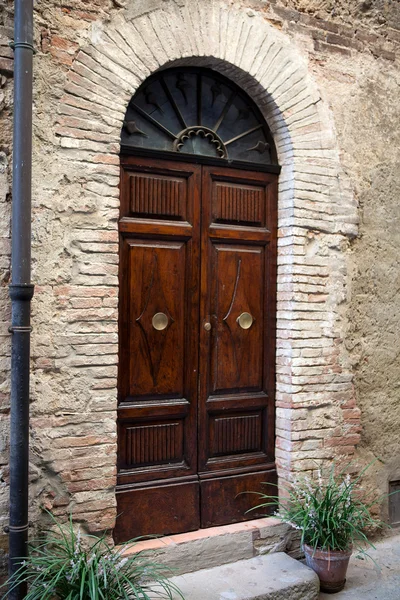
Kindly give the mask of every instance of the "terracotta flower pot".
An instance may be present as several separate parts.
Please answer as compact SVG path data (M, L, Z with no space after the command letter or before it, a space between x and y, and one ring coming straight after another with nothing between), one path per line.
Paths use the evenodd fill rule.
M332 551L317 549L304 544L304 549L307 566L313 569L319 577L322 591L329 593L335 593L340 591L344 588L347 570L352 550L344 551Z

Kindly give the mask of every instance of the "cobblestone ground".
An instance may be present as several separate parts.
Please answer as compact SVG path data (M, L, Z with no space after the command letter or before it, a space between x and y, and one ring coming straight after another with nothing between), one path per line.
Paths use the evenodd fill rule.
M389 537L375 544L376 549L371 549L368 553L374 560L352 558L349 568L345 590L333 596L328 594L320 593L320 600L326 600L334 598L337 600L400 600L400 534Z

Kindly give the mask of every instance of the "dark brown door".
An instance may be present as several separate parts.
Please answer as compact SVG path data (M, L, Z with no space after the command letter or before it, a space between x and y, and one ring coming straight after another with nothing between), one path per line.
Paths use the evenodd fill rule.
M119 376L117 522L115 536L117 541L148 534L169 534L255 518L257 513L246 514L246 510L255 503L253 497L239 492L262 489L261 482L275 482L274 441L275 283L276 275L276 175L175 162L127 157L122 160L121 176L120 353Z

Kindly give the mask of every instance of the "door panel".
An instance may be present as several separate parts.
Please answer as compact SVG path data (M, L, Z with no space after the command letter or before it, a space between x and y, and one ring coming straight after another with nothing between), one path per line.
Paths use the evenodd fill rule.
M252 507L259 503L259 497L252 494L246 494L247 491L262 491L276 496L276 488L270 485L276 483L276 473L274 469L255 471L251 473L237 473L230 475L201 481L201 524L203 528L238 522L248 519L253 519L265 517L266 510L246 512Z
M117 495L118 507L118 515L116 528L114 534L116 542L123 542L138 536L140 531L145 535L165 535L198 529L200 525L199 504L199 486L197 480L193 482L179 481L177 484L175 480L163 485L155 481L152 485L134 487L128 491L120 490Z
M199 475L201 482L201 512L202 526L219 525L249 518L245 511L252 505L250 497L245 495L235 498L240 491L260 489L260 481L273 482L275 470L273 460L274 382L273 370L274 362L268 363L265 358L271 355L271 332L274 328L275 311L268 295L275 291L267 286L267 278L272 277L275 270L276 238L273 225L274 178L266 174L208 167L203 167L202 184L202 247L201 314L206 316L201 330L199 421ZM211 328L203 326L210 322Z
M186 268L186 244L182 242L156 242L144 240L128 240L129 266L130 327L129 348L129 395L139 397L165 396L182 397L184 390L185 312Z
M261 390L263 386L263 300L265 264L263 247L212 243L210 249L210 268L212 272L212 283L210 303L210 312L214 325L211 336L211 361L209 388L211 394L215 394L252 390Z

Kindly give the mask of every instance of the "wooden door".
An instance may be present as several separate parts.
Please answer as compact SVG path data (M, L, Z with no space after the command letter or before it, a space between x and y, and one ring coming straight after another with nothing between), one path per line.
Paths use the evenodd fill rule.
M276 175L196 165L191 163L126 157L121 162L120 277L120 340L118 436L117 524L114 538L119 542L139 535L176 533L255 517L256 513L244 514L254 502L253 497L239 492L260 489L261 482L273 482L275 478L273 451L274 445L275 282L276 276Z
M200 356L199 433L199 476L201 484L201 524L206 527L255 518L256 513L245 514L251 503L251 497L240 492L262 490L261 482L275 482L274 451L275 317L276 245L276 177L268 174L222 168L203 167L202 188L202 246Z
M144 534L165 534L199 528L199 484L197 474L197 396L199 293L200 167L176 162L128 159L122 163L121 183L120 256L120 278L118 450L117 507L118 518L115 533L116 540L121 541Z

